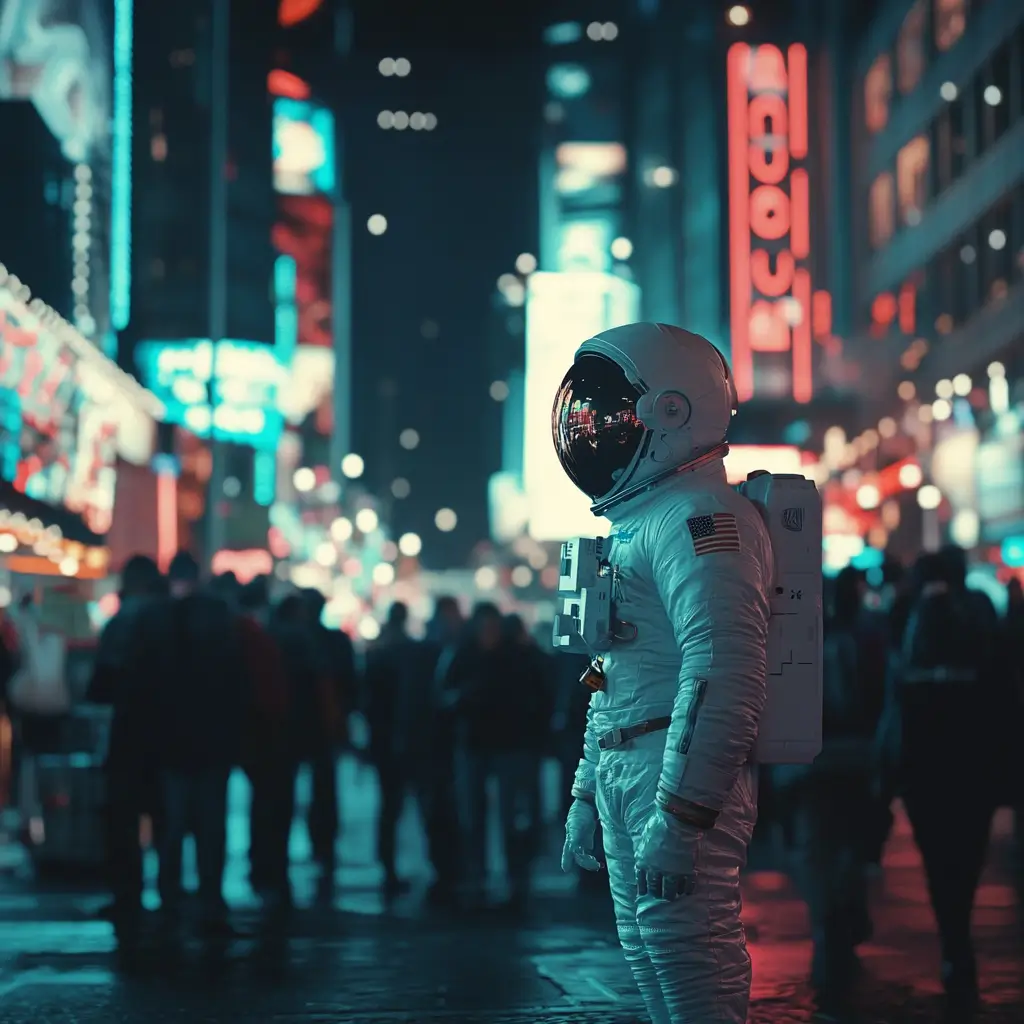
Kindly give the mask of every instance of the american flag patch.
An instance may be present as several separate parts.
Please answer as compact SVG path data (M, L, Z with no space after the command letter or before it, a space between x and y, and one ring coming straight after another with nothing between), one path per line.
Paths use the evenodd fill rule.
M688 519L687 524L693 542L695 555L699 556L722 552L736 552L740 550L740 539L735 515L730 513L715 513L711 515L694 516Z

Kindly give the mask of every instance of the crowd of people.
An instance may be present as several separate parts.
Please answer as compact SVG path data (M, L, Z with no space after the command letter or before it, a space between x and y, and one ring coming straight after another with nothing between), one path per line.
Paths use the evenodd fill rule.
M162 935L173 942L182 934L182 840L195 835L202 930L212 938L231 934L223 892L228 774L241 767L251 782L249 865L252 888L262 897L268 929L284 934L293 902L288 868L296 773L303 764L312 772L312 796L306 819L324 898L332 895L339 827L338 754L348 746L352 712L363 714L369 741L357 753L377 771L381 798L376 837L384 895L390 899L409 887L395 860L397 825L408 799L418 804L434 875L429 897L440 905L477 906L488 900L486 829L488 785L495 782L508 883L505 906L521 907L529 897L532 866L543 844L539 770L544 757L560 763L565 809L580 750L590 692L578 682L587 660L550 653L547 636L533 638L520 618L480 602L466 620L455 598L439 597L423 639L412 638L405 605L392 605L378 637L359 658L345 633L322 626L323 598L318 591L296 591L273 603L267 577L242 585L230 573L204 583L194 558L181 552L164 577L150 559L137 555L123 569L119 610L102 632L87 698L113 708L107 761L110 912L122 950L136 950L143 934L140 816L151 817L159 859ZM810 911L814 946L812 977L820 991L843 999L859 973L856 947L872 934L866 882L889 834L892 798L901 796L922 855L942 946L944 983L953 998L971 1000L978 987L969 921L996 807L1021 804L1024 768L1015 740L1024 704L1024 597L1018 580L1009 584L1007 613L1001 620L987 597L967 587L965 553L949 548L922 556L908 573L888 565L882 585L850 567L829 582L824 634L823 751L812 765L764 767L761 773L761 834L780 832Z
M971 912L987 853L993 816L998 806L1015 806L1019 836L1023 817L1024 763L1017 738L1024 719L1024 600L1018 579L1009 581L1006 614L1001 620L988 596L967 586L967 560L963 550L952 546L922 555L908 573L886 565L884 584L869 591L866 574L850 567L841 572L830 587L823 642L823 750L811 766L777 766L762 773L761 827L782 824L795 860L794 871L810 909L813 944L812 980L821 992L843 1004L860 971L856 950L873 932L868 905L868 877L879 862L892 821L890 809L894 797L901 797L921 854L941 945L943 984L954 1002L970 1003L977 997L977 970L971 935Z

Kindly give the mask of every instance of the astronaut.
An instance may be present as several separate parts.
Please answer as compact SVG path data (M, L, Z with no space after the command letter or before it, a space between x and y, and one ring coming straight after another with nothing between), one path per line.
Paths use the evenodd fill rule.
M599 819L619 938L653 1024L745 1024L752 971L741 920L740 874L756 818L756 778L751 756L765 699L766 647L773 565L770 538L756 506L726 484L726 435L737 400L725 360L706 339L671 325L639 323L604 331L581 346L554 399L552 429L559 460L572 481L593 500L592 511L613 523L606 557L613 575L614 643L593 665L583 757L576 772L562 858L562 869L600 870L594 842Z

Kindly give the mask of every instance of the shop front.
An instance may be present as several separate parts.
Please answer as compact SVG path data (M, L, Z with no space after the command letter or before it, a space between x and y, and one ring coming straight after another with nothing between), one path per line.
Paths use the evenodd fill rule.
M111 567L108 537L114 514L119 465L144 466L153 456L157 420L164 412L160 403L40 300L32 298L27 288L0 266L0 588L0 597L10 601L13 589L37 588L59 583L63 592L75 580L83 597L91 598L101 591Z

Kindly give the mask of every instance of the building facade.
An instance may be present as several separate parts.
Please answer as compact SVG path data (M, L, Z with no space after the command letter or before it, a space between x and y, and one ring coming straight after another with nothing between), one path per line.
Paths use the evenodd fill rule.
M852 82L851 205L854 210L852 325L864 397L858 442L862 448L879 448L876 463L883 467L912 452L924 471L918 495L926 547L950 538L1008 571L1024 562L1024 450L1019 441L1024 363L1024 71L1024 9L1009 0L915 0L883 5L859 47Z

